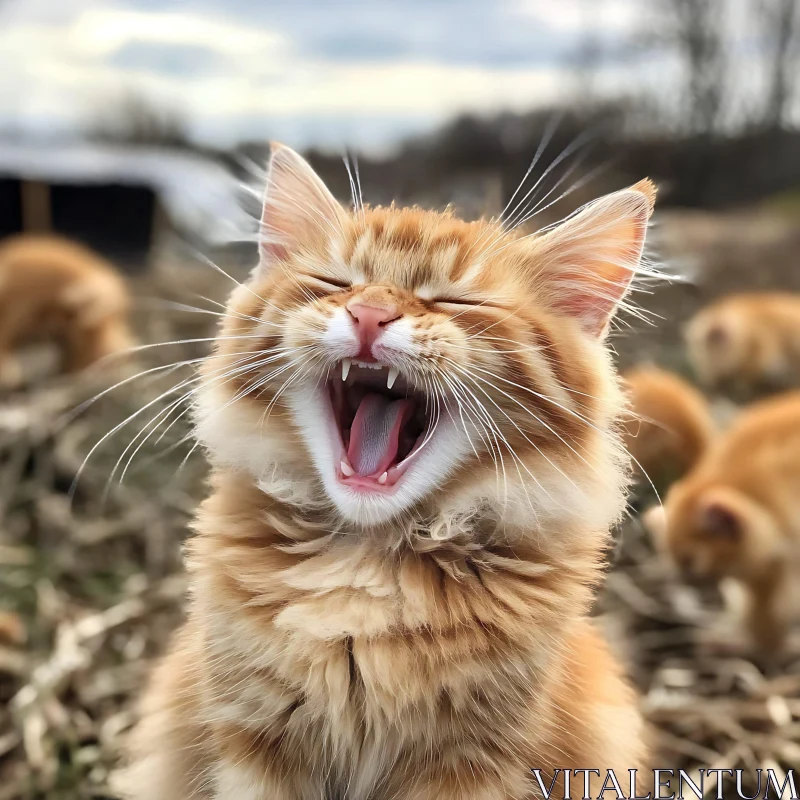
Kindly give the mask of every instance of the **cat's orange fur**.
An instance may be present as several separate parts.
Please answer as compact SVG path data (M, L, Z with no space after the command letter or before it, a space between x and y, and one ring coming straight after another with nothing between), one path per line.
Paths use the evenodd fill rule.
M247 284L234 290L214 356L204 365L196 424L213 466L210 495L200 509L187 553L192 588L189 618L152 680L122 785L126 797L147 800L515 800L535 796L530 768L638 768L648 757L634 695L588 616L610 526L624 506L625 458L614 428L624 403L603 340L607 324L638 263L655 192L649 181L602 199L549 234L526 238L488 222L465 223L448 214L398 208L343 210L299 155L279 146L273 152L264 209L261 263ZM375 365L384 384L390 367L398 367L405 392L429 402L433 430L394 484L342 470L353 457L357 419L352 421L347 448L337 442L338 411L329 404L348 365L345 390L368 386ZM356 365L365 307L370 310L373 364Z
M36 342L50 342L63 351L65 369L70 371L82 369L105 356L128 348L132 341L128 325L129 293L124 281L111 264L82 245L54 236L19 235L0 242L0 385L13 388L23 380L23 374L15 353L19 347Z
M679 566L694 578L717 580L728 577L741 582L751 595L746 627L763 654L773 657L784 644L787 626L793 612L792 586L800 568L800 392L796 391L756 403L743 412L730 429L719 438L691 474L672 486L663 509L653 509L647 514L648 525L660 537Z
M700 311L689 323L686 329L686 337L690 361L700 381L711 389L732 388L737 391L751 393L758 390L787 388L800 384L800 295L780 292L735 294L725 297Z
M663 486L687 473L704 454L715 434L715 427L707 402L700 392L677 375L653 366L641 366L626 372L623 377L630 404L630 412L624 419L625 432L624 443L634 462L634 470L641 475L642 471L657 487Z

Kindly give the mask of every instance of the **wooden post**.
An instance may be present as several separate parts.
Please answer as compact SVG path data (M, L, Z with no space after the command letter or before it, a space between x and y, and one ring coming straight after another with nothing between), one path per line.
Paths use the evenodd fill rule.
M493 217L499 215L503 208L503 178L500 170L495 170L484 175L483 198L483 204L482 215L488 217Z
M153 214L151 220L149 250L147 256L145 268L151 272L156 266L161 253L161 248L164 243L164 235L168 227L167 217L159 196L156 192L154 196Z
M40 233L52 231L52 214L50 185L44 182L22 179L21 184L22 230L28 233Z

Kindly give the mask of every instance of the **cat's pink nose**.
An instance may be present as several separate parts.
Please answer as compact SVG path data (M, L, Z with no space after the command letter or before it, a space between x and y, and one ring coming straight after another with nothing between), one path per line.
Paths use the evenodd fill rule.
M372 306L362 303L349 303L346 308L354 321L361 345L361 350L357 357L362 360L370 360L374 358L371 351L372 345L380 334L383 327L402 316L393 305L389 308Z

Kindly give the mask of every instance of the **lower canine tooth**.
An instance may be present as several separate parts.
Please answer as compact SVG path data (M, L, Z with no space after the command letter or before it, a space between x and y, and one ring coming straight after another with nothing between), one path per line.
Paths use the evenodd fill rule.
M377 482L382 485L386 484L388 477L388 472L389 471L385 472L379 477Z
M341 366L342 364L342 381L346 380L350 370L351 366L351 359L347 358L342 359Z
M387 388L391 389L397 377L398 377L399 371L396 367L392 367L388 372L387 383Z
M354 475L354 469L344 460L340 462L340 467L343 474L348 477Z

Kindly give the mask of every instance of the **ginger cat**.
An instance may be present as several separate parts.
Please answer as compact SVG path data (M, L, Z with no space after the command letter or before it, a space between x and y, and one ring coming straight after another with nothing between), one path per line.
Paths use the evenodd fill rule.
M663 507L648 511L646 523L666 546L678 565L690 576L701 579L735 578L750 594L746 625L754 642L766 657L777 655L783 645L794 605L792 585L800 572L800 392L796 391L756 403L747 409L719 439L690 474L671 488Z
M69 371L79 370L112 353L127 349L133 341L128 326L129 293L124 281L111 264L81 245L53 236L32 236L22 235L9 238L0 243L0 387L16 388L24 382L23 368L15 354L19 347L38 342L52 342L62 351L65 369Z
M615 427L624 404L604 341L608 323L638 266L655 191L648 181L598 200L546 234L527 237L487 221L465 223L446 213L392 207L343 209L300 155L277 144L272 153L263 211L260 262L247 283L235 289L197 398L197 433L212 462L211 494L200 509L187 551L192 594L188 619L153 678L120 787L125 797L144 800L515 800L536 796L531 768L640 768L648 760L635 696L588 616L611 524L623 511L626 460Z
M677 375L653 366L642 366L626 372L623 377L631 408L624 418L624 441L627 451L631 454L635 472L645 480L649 479L658 488L664 487L690 470L705 453L715 434L715 426L707 403L701 393Z
M800 295L776 292L768 293L737 294L725 297L700 311L688 324L686 331L689 359L701 383L712 389L733 388L736 392L751 394L759 390L788 388L800 384Z

